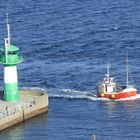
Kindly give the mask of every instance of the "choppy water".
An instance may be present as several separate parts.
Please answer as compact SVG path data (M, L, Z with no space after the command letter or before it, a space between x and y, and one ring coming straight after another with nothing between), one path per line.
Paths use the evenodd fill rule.
M32 139L36 140L40 139L41 140L86 140L91 139L93 134L96 134L98 140L139 140L140 136L139 132L140 126L140 119L139 115L140 109L140 96L138 95L135 99L122 101L113 102L109 100L102 100L95 98L97 83L102 80L105 73L105 68L107 63L111 63L111 72L117 82L125 83L125 57L128 52L129 56L129 64L133 78L133 80L137 88L140 89L140 70L140 56L140 1L136 0L106 0L85 0L35 0L8 0L6 1L2 0L0 4L0 45L3 46L3 39L5 35L5 13L8 12L10 16L11 34L11 39L13 44L20 48L20 53L24 58L24 62L18 66L19 78L21 88L40 88L48 92L50 104L48 114L44 114L28 120L25 122L0 132L0 139L11 140L28 140ZM0 73L1 74L0 83L2 86L2 65Z

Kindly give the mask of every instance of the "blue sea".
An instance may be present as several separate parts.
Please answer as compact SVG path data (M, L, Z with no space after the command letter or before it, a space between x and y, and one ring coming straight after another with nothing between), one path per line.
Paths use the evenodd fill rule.
M129 60L129 69L131 72L131 79L139 91L140 89L140 0L52 0L1 0L0 5L0 46L4 47L4 37L6 37L6 22L5 16L7 12L9 15L9 20L11 31L11 43L20 48L20 55L24 57L24 62L18 65L19 85L20 88L33 89L39 89L47 92L49 96L49 109L48 113L41 114L24 122L4 130L0 132L0 139L3 140L91 140L94 133L98 140L140 140L140 96L138 95L135 99L119 101L101 100L96 98L97 90L97 83L103 80L103 78L106 72L106 65L110 63L110 72L116 81L125 85L126 77L125 61L127 53ZM0 66L0 85L2 88L3 82L3 67Z

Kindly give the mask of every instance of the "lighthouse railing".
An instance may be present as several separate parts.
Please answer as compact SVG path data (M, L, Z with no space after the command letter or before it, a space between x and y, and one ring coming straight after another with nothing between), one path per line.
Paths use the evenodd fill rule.
M22 56L18 56L12 57L14 56L8 56L6 60L5 56L1 56L3 57L0 57L0 63L7 64L13 64L22 62L23 59Z

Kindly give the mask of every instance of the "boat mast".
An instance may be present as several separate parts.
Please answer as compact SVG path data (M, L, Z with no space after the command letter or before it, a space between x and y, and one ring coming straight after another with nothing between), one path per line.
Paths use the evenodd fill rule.
M126 60L126 86L128 89L129 82L129 78L128 75L129 77L128 72L128 55L127 53Z
M110 80L110 74L109 69L110 71L110 66L111 65L107 64L107 74L106 75L108 83Z

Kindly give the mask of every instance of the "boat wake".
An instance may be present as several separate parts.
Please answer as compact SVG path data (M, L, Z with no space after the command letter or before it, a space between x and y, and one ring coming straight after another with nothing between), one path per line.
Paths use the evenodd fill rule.
M60 89L54 88L50 89L35 87L23 87L22 89L40 90L44 92L47 92L50 98L60 98L75 99L83 99L93 101L112 101L111 99L103 98L97 98L96 94L95 93L94 95L95 91L83 91L71 89ZM127 98L123 99L118 99L114 101L123 101L132 100L136 100L140 99L140 94L139 94L134 97Z
M50 98L60 98L75 99L84 99L95 100L99 100L96 95L97 94L93 94L93 91L83 91L72 89L63 89L53 88L49 89L36 87L24 87L21 89L27 89L36 90L40 90L44 92L47 92Z
M103 98L97 98L96 93L95 95L95 91L83 91L71 89L61 89L53 88L49 89L36 87L22 87L24 88L20 88L23 89L39 90L41 90L43 92L47 92L49 96L49 98L60 98L75 99L82 99L94 101L112 101L111 99ZM140 94L138 94L134 97L131 97L123 99L118 99L114 101L125 101L132 100L136 100L140 99Z

